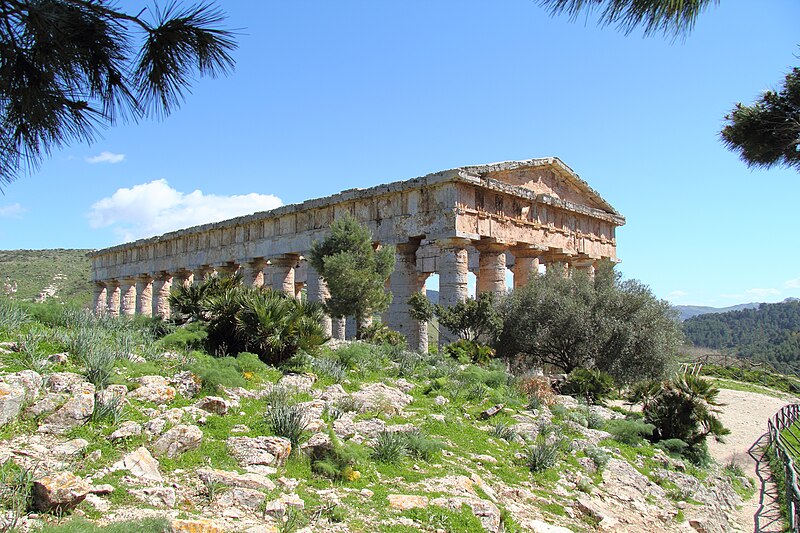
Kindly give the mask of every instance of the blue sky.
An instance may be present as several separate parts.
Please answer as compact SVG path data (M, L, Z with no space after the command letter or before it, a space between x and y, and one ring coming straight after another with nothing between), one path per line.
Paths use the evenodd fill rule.
M647 282L658 296L679 304L725 305L800 297L799 173L789 170L751 171L717 139L724 115L737 101L751 102L762 90L776 87L790 67L798 65L800 5L794 0L726 0L702 14L693 33L684 40L623 34L585 19L552 18L532 0L484 1L341 1L252 2L225 0L229 27L241 28L236 71L225 79L199 79L184 105L169 118L109 128L94 145L74 144L53 154L38 170L5 188L0 200L0 248L100 248L133 238L210 220L469 164L549 156L560 157L628 218L617 234L622 274ZM123 2L137 13L140 3Z

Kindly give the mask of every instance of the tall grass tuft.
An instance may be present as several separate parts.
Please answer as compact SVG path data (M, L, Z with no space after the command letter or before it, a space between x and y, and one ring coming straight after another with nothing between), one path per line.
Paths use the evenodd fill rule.
M298 448L300 440L306 429L307 425L304 411L300 406L283 404L270 407L266 415L266 422L275 435L285 438L291 442L293 451Z

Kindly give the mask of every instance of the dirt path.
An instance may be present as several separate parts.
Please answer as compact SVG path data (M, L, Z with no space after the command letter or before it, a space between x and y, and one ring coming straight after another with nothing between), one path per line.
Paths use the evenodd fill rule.
M771 503L769 496L774 489L767 483L767 493L762 501L762 495L758 490L762 485L761 477L765 477L767 473L755 459L761 455L762 436L766 432L768 419L783 406L798 400L788 395L778 398L759 393L720 389L719 401L725 404L720 417L724 426L731 430L731 434L725 437L725 443L709 442L710 453L719 463L724 465L732 461L739 465L756 484L757 494L745 503L738 515L738 519L745 531L753 531L759 533L783 532L782 524ZM759 520L755 519L757 512Z

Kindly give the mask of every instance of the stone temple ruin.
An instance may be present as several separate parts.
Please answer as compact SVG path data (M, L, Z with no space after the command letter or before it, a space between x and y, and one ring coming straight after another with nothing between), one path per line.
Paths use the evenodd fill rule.
M334 195L211 224L202 225L91 252L95 312L169 316L168 292L176 284L190 284L210 274L240 272L246 284L266 285L298 298L305 287L308 300L324 301L327 286L305 259L313 241L323 239L333 220L348 212L370 228L377 243L396 245L396 267L387 284L394 297L384 319L389 327L405 335L411 347L427 349L427 325L409 318L407 301L414 292L425 292L425 280L433 273L439 274L440 303L446 306L468 298L468 272L476 274L476 292L505 292L507 268L513 272L513 285L521 286L542 268L563 270L566 276L572 268L592 273L597 260L616 260L615 228L626 223L624 218L558 158L544 158L457 168L366 189L350 189ZM326 319L325 328L332 338L345 338L345 319Z

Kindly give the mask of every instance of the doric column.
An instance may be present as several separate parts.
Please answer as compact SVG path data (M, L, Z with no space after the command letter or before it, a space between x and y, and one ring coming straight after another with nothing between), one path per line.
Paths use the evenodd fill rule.
M422 342L421 335L421 325L409 316L409 308L408 301L414 293L424 292L424 278L418 273L416 265L416 252L420 243L413 243L397 244L395 256L395 267L388 284L392 294L392 300L385 315L388 327L404 335L410 348L415 350L419 349ZM427 327L425 333L427 337Z
M518 247L511 250L516 260L512 269L514 276L514 289L525 286L531 278L539 274L539 267L540 263L539 254L541 254L541 250L524 247Z
M306 282L299 282L295 281L294 286L294 295L297 300L302 300L302 289L306 286Z
M136 288L134 279L122 279L120 282L120 314L130 316L135 314L136 304Z
M577 271L585 272L590 278L594 278L595 270L595 261L590 258L580 258L572 261L571 266L573 268Z
M449 307L467 299L468 295L467 281L468 273L468 253L466 248L470 243L469 239L457 238L449 238L437 241L437 245L440 249L439 262L440 290L439 301L442 306ZM442 328L439 342L451 342L457 340L456 336Z
M560 252L557 248L555 251L551 249L551 250L542 254L542 257L548 271L549 272L553 271L564 277L569 277L569 267L570 255Z
M260 287L264 285L264 269L267 265L267 260L262 257L251 259L251 260L241 265L240 271L242 274L243 285L247 286Z
M235 262L231 261L228 261L214 265L214 270L220 275L228 277L228 276L232 276L238 271L238 266Z
M172 273L172 279L171 284L179 285L185 287L189 287L193 282L194 275L192 271L188 269L178 269Z
M331 321L332 332L331 335L333 339L340 340L345 340L346 336L346 319L342 317L343 318L332 318Z
M487 292L493 293L497 296L504 294L506 289L506 265L505 246L497 244L477 244L476 247L479 253L479 270L476 282L476 294Z
M299 254L285 254L271 259L270 260L271 265L270 269L272 277L272 281L271 285L274 290L280 291L290 297L295 298L295 293L294 270L299 258Z
M174 278L169 272L161 272L156 275L153 284L152 312L154 316L159 316L165 319L171 318L171 310L169 302L170 293ZM178 278L179 284L185 281Z
M213 270L209 265L202 265L192 269L192 283L195 285L202 283L206 276L210 275Z
M356 338L356 334L357 330L355 317L351 316L345 317L345 339L352 340Z
M315 302L324 303L330 295L326 284L309 262L307 266L307 280L306 284L307 290L307 298L309 302ZM332 319L328 316L324 314L321 324L324 332L326 336L332 336Z
M106 282L107 296L107 311L110 316L120 316L120 283L116 280L111 280Z
M93 286L93 307L95 315L100 315L105 313L107 309L107 291L105 283L101 282L95 282Z
M135 313L146 316L151 316L152 312L152 286L153 278L145 273L135 279L136 294L135 307Z

